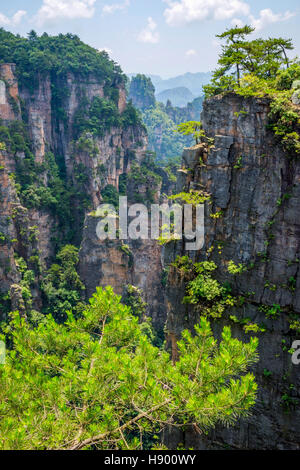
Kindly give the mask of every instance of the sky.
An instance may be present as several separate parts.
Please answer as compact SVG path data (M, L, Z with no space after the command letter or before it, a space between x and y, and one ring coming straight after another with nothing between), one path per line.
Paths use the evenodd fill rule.
M210 0L8 0L0 0L0 26L14 33L18 33L24 36L33 29L39 34L45 31L49 34L65 33L69 32L80 36L83 41L100 50L105 49L113 60L120 64L124 72L152 74L167 78L189 72L207 72L216 68L220 42L214 37L234 25L250 24L257 27L253 37L279 36L293 39L295 50L292 55L300 55L300 38L299 23L300 7L299 0Z

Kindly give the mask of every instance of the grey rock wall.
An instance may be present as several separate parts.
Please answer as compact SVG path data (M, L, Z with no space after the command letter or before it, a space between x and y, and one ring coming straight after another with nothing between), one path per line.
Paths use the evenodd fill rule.
M205 229L205 247L198 253L189 253L194 260L214 260L218 266L217 277L220 282L229 282L232 287L233 294L245 296L246 301L242 307L232 309L229 313L241 319L250 318L253 322L265 326L267 332L259 334L259 347L260 361L254 369L259 386L258 400L251 418L228 430L218 429L205 439L195 435L191 429L184 435L168 434L167 443L172 446L177 441L184 442L186 448L206 448L273 449L300 449L300 367L292 364L291 355L288 351L295 340L300 338L290 327L289 318L300 319L300 277L299 270L300 248L300 162L289 158L284 152L272 133L267 129L269 106L268 100L251 98L247 99L234 95L209 99L204 104L202 119L206 135L215 138L215 147L209 151L202 145L183 151L183 167L192 171L180 171L177 190L200 188L212 194L212 202L206 204ZM202 314L189 306L181 304L185 292L185 281L171 268L167 291L169 344L175 349L175 343L184 328L192 328ZM182 243L166 248L165 263L169 264L178 255L187 254ZM278 319L268 319L259 309L262 305L271 306L280 305L281 313ZM248 266L247 272L237 276L229 275L227 265L230 260ZM235 335L246 341L250 338L239 325L231 324ZM226 320L214 321L214 331L218 337ZM210 214L222 210L223 214L220 218L211 218Z

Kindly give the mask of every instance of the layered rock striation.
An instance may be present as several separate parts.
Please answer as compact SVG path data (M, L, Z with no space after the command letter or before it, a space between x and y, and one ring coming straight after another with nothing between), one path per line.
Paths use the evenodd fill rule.
M269 101L265 99L247 98L231 94L205 100L202 121L206 135L215 139L213 147L209 149L204 144L185 150L183 154L183 169L179 173L177 191L203 190L211 194L211 200L205 204L205 246L198 252L186 252L184 242L168 246L165 253L165 261L168 265L179 256L188 255L195 261L213 260L217 266L216 279L242 299L241 305L229 309L221 319L213 321L214 332L219 335L225 323L231 325L235 335L246 341L252 333L246 334L243 326L250 322L258 326L260 360L254 370L259 386L258 400L252 417L229 430L220 428L204 439L191 430L184 435L172 434L170 445L175 437L187 447L204 448L275 449L299 449L300 435L300 368L292 363L291 348L295 340L300 339L295 330L291 329L291 323L300 317L300 276L299 272L300 248L300 229L298 211L300 196L300 165L298 160L289 158L268 128ZM173 347L173 354L176 355L176 341L184 328L192 329L201 314L201 307L197 308L182 302L186 292L187 280L171 265L167 289L169 345ZM229 260L244 267L241 273L234 275L228 272Z
M37 74L34 88L30 89L18 81L15 64L1 64L0 69L0 91L1 145L0 153L1 207L0 221L1 243L0 292L4 297L14 285L19 285L21 277L16 266L15 258L21 256L28 262L33 255L38 257L41 264L41 274L53 261L57 248L67 237L67 231L72 232L68 239L78 245L88 237L84 233L84 218L102 202L101 191L108 185L112 185L118 192L120 175L126 175L130 170L133 161L138 165L144 156L147 145L147 137L144 127L132 118L127 120L124 116L128 112L124 84L118 80L109 90L117 106L113 110L115 114L115 122L106 127L105 116L103 120L103 128L100 133L85 131L82 124L89 118L81 112L88 113L92 104L113 103L108 95L106 83L92 75L86 77L69 72L63 77L54 76L49 73ZM60 191L69 191L70 220L63 220L64 216L59 219L59 211L53 209L52 199L43 204L37 200L36 187L44 195L50 187L52 197L56 196L53 180L59 176L60 180ZM92 294L99 281L103 278L102 286L112 279L103 272L99 277L93 272L84 280L88 286L97 278L92 291L87 288L88 294ZM42 306L37 284L41 279L38 275L34 286L35 308ZM26 180L25 193L19 184L32 170L33 184ZM27 143L18 146L18 139L26 135ZM109 260L100 258L97 265L98 269ZM12 304L18 308L18 304L12 300ZM78 121L81 126L78 131Z

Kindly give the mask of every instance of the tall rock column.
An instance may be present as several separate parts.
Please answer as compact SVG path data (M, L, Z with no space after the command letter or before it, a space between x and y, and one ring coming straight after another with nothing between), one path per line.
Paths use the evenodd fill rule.
M300 189L300 162L286 154L272 132L267 129L269 108L268 99L245 98L231 94L205 100L202 118L204 129L207 135L215 139L214 146L210 149L200 146L186 150L183 155L183 166L191 171L181 170L178 180L178 190L201 189L211 194L211 202L206 204L205 215L205 245L199 252L187 253L183 243L167 247L165 261L167 265L179 255L189 255L196 261L212 260L218 266L216 277L219 282L230 287L232 294L243 299L242 304L228 309L220 320L212 321L215 333L218 337L224 324L230 324L236 337L247 341L253 332L246 333L244 325L255 324L258 328L260 361L254 370L259 386L258 398L251 418L240 422L230 430L219 428L206 439L200 438L190 429L185 436L178 437L187 447L206 448L275 449L300 449L300 367L293 364L290 350L294 341L300 338L300 332L292 326L300 319L300 226L299 219ZM167 327L170 345L174 348L183 328L193 329L193 325L199 321L201 310L182 303L186 290L187 280L182 277L175 268L171 266L167 290L168 306ZM246 267L244 271L237 275L230 274L228 270L229 260Z

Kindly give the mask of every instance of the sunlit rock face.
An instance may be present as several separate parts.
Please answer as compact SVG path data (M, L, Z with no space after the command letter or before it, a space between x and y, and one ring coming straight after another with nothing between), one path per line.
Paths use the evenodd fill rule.
M8 122L15 119L20 118L20 107L19 98L18 83L15 74L15 64L0 64L0 114L1 118L4 122Z

